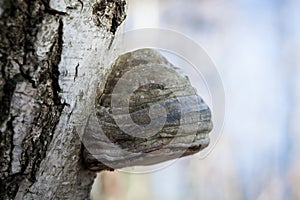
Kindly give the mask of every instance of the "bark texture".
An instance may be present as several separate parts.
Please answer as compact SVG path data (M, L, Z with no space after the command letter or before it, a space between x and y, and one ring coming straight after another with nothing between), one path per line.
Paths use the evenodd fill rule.
M81 131L94 104L96 91L104 87L101 82L105 77L109 63L118 52L115 47L118 41L113 42L115 31L125 18L125 0L116 1L104 0L99 8L100 1L76 0L65 1L53 0L5 0L0 2L0 68L0 132L0 199L88 199L90 190L95 174L84 169L81 163Z

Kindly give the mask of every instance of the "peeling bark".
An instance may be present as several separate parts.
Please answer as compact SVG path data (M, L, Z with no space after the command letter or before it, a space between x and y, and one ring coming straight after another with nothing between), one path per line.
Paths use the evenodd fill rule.
M105 78L108 66L117 53L115 46L117 41L109 48L116 29L125 18L124 2L120 4L115 4L115 9L112 13L113 19L102 24L100 28L92 21L95 1L76 1L42 0L6 0L0 3L0 24L1 28L0 37L0 132L0 199L88 199L90 190L95 174L85 169L81 164L81 152L80 127L84 125L88 110L92 108L95 97L95 91L103 86L101 80Z

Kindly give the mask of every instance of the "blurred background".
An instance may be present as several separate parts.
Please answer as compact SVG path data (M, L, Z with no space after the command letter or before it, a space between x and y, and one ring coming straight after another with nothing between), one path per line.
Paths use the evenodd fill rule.
M190 37L203 47L214 62L219 72L223 82L226 96L226 117L221 137L212 152L204 159L200 159L196 155L178 160L170 166L153 173L143 174L133 174L121 172L107 172L101 173L101 183L97 185L101 190L101 195L97 195L96 199L113 200L226 200L284 200L289 199L300 200L300 25L300 0L162 0L128 0L128 14L125 25L125 31L140 28L166 28L180 32Z

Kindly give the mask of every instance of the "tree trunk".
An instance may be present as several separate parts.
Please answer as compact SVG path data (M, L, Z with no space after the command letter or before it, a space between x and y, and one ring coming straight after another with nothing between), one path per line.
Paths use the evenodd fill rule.
M117 54L117 48L118 40L114 39L116 30L125 18L125 0L103 0L95 2L95 0L72 0L68 1L52 0L5 0L0 2L0 64L1 68L0 77L0 132L0 174L0 199L89 199L89 195L95 174L85 169L81 162L81 128L85 125L89 112L93 108L96 90L103 88L103 80L106 76L109 64Z

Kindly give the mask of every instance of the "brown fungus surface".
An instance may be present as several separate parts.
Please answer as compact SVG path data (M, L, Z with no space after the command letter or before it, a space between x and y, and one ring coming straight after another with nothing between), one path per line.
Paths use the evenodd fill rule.
M139 165L149 165L197 153L209 145L209 140L208 133L212 130L211 114L210 109L196 92L189 80L179 69L175 67L156 51L149 49L141 49L120 56L113 64L104 89L103 93L96 102L96 111L91 115L85 130L83 141L85 147L84 152L84 159L86 164L89 169L99 171L105 169L114 169ZM158 105L154 110L151 108Z

